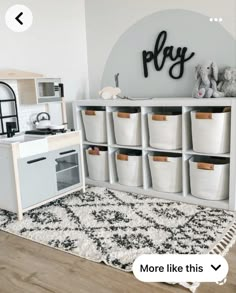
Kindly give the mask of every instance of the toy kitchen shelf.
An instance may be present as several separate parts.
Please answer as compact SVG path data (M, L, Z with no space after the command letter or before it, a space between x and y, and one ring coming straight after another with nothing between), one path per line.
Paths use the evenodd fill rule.
M22 71L13 69L14 70L0 70L0 82L5 82L8 86L13 85L14 90L17 97L16 97L18 109L22 106L44 105L45 111L50 113L55 104L59 104L61 108L61 118L63 124L67 126L67 121L66 106L64 94L64 86L62 82L61 78L55 77L45 77L44 75L36 73ZM1 118L1 110L0 112L0 120Z
M20 98L20 102L22 105L39 104L44 104L52 102L62 102L63 98L61 95L59 83L60 84L62 79L58 78L54 78L44 77L43 75L35 73L27 72L16 70L4 70L0 72L0 80L8 82L9 81L16 81L18 90L18 94ZM63 95L64 97L64 92Z
M107 144L98 144L86 141L83 141L84 150L93 145L100 145L108 147L109 177L109 182L96 181L89 179L87 170L85 168L86 179L86 183L92 185L106 187L118 190L137 193L171 200L212 207L232 210L236 210L236 98L202 99L197 99L181 97L171 98L158 98L147 100L126 100L122 99L114 100L104 100L100 99L80 100L74 102L73 106L74 122L76 129L81 129L84 138L85 135L81 111L89 107L104 107L106 110L106 119L108 140ZM199 110L208 107L231 107L231 134L230 153L224 154L206 154L194 152L192 148L191 123L190 112L195 109ZM205 200L192 196L190 191L189 168L189 159L193 156L204 156L225 157L230 158L229 198L227 200L215 201ZM182 150L162 150L149 147L149 137L147 113L151 112L159 107L169 107L182 109ZM178 153L182 154L183 170L182 178L183 182L183 191L180 193L169 193L159 192L152 189L151 176L148 161L148 152L155 151L171 153ZM124 146L116 145L114 139L114 129L113 125L112 112L116 111L120 107L140 107L141 113L141 125L142 145L137 147ZM115 161L115 152L121 148L130 149L137 149L142 150L143 166L143 187L129 187L118 184Z
M35 104L47 103L52 102L62 102L62 99L60 95L60 90L59 85L62 81L58 78L33 78L31 79L18 79L17 82L18 90L22 105Z

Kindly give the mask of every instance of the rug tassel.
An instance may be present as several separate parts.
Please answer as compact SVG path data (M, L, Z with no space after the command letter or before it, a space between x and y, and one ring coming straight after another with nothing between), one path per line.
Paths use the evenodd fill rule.
M229 240L225 238L221 240L221 243L225 246L227 246L229 244ZM224 248L225 250L225 247Z
M223 239L219 245L219 248L222 249L222 252L225 248L223 244L224 240Z
M219 254L223 256L224 256L228 253L230 248L235 244L236 240L236 222L235 222L224 236L220 241L210 252L211 253L215 254Z

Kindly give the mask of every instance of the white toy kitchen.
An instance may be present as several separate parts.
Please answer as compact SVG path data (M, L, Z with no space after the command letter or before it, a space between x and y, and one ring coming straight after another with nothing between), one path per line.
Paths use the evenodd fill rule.
M0 73L0 131L1 135L0 142L0 208L18 214L18 219L21 220L25 212L71 193L85 188L84 181L84 174L82 150L82 143L80 131L69 130L67 126L66 108L64 98L64 88L60 78L50 78L42 76L38 74L16 71L5 71Z

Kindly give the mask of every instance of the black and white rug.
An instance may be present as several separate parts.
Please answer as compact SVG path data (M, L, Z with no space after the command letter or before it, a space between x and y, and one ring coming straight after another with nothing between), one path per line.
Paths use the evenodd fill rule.
M78 192L39 208L33 210L24 215L24 219L20 222L16 220L16 215L0 209L0 229L20 236L82 257L97 262L103 262L113 267L126 271L131 271L133 262L138 255L151 253L164 254L195 254L216 253L225 254L235 239L235 232L236 228L234 212L175 202L97 187L88 187L86 193ZM194 291L196 285L189 288Z

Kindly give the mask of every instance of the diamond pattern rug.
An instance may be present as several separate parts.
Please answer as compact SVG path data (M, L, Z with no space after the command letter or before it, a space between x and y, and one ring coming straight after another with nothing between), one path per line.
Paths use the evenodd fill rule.
M164 254L194 254L217 253L224 255L232 244L235 238L235 212L192 205L118 191L97 187L88 187L86 193L78 192L49 204L33 210L25 214L21 222L17 221L15 214L0 210L0 229L5 231L82 257L97 262L103 262L118 269L131 272L134 260L138 255L151 253Z

